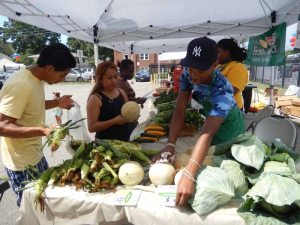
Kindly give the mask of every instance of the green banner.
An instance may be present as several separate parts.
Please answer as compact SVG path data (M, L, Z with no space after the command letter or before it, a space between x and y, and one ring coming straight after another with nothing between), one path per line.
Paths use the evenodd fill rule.
M245 64L260 66L274 66L281 65L285 64L285 50L286 28L286 23L283 23L274 27L270 30L258 36L252 37L249 40L247 58L245 61Z

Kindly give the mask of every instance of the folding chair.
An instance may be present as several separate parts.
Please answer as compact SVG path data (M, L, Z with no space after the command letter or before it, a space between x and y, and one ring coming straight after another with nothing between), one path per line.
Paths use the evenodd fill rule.
M280 141L281 141L289 147L293 149L295 148L297 136L297 130L295 125L289 119L282 116L276 115L272 115L274 116L267 117L262 119L255 125L253 133L261 140L265 142L269 143L276 139L280 139Z
M270 105L268 105L257 113L256 114L253 120L249 125L246 130L247 131L249 131L251 129L253 133L253 131L255 126L258 122L264 118L269 117L274 113L274 106Z

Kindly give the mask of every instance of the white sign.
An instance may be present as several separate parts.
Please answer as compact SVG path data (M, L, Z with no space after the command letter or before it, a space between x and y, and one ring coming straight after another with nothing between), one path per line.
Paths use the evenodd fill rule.
M158 195L159 203L161 205L165 206L169 206L174 207L176 203L176 198L177 186L175 185L159 185L156 190L156 194Z
M138 201L141 194L141 190L127 190L123 189L125 190L118 190L115 194L114 201L114 205L132 206L136 206Z
M83 50L77 50L78 60L79 58L79 63L83 63Z

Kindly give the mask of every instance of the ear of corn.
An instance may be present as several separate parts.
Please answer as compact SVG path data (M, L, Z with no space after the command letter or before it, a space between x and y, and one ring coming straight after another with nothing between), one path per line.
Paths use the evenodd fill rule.
M158 138L150 137L146 137L142 136L144 137L139 137L135 140L138 142L142 142L140 143L147 142L153 142L158 141Z
M149 165L150 161L149 156L158 152L150 151L144 153L140 144L125 142L117 140L102 140L97 142L101 144L93 143L87 143L81 141L72 159L66 160L51 173L51 177L44 182L45 174L43 174L38 182L36 182L37 201L42 205L43 204L42 193L48 184L55 184L59 185L72 184L78 189L87 189L92 192L101 191L107 189L113 189L119 182L118 175L118 171L121 165L130 160L136 160L142 165Z
M38 179L39 180L36 180L34 185L35 193L35 201L36 207L39 202L40 205L40 209L42 213L44 210L44 202L42 194L45 190L52 174L57 168L58 167L51 167L44 171Z
M166 132L158 131L154 131L150 130L145 132L148 134L155 135L161 137L166 135Z
M151 125L146 127L143 129L146 131L164 131L164 128L160 126L155 126Z
M55 128L50 128L52 129L50 133L47 137L47 139L45 143L42 147L42 150L48 143L48 145L51 149L52 152L56 151L59 147L60 146L63 139L69 134L69 130L78 128L81 126L74 126L78 123L85 119L84 117L83 119L81 119L72 123L72 120L70 120L60 126L59 126Z

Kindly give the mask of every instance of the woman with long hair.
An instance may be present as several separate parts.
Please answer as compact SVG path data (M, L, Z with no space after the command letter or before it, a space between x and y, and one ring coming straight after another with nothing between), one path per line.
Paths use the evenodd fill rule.
M219 69L223 75L227 78L233 87L234 91L234 97L237 104L240 109L244 108L243 107L243 103L242 92L245 88L248 82L248 72L243 62L247 56L247 50L243 48L239 47L239 46L236 40L231 38L232 39L223 39L218 42L218 51Z
M121 116L121 109L123 105L128 99L127 95L123 90L118 88L118 76L117 69L116 65L111 62L105 61L98 65L96 70L95 77L95 84L88 99L87 106L87 110L88 130L91 132L96 132L95 139L116 139L125 141L129 141L130 133L128 123L126 119Z

